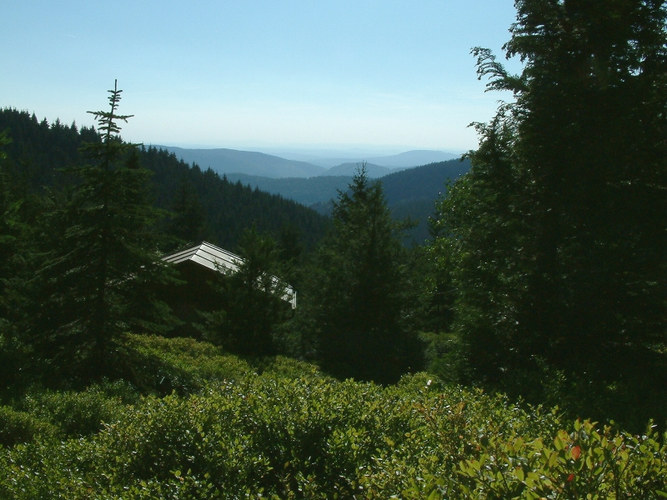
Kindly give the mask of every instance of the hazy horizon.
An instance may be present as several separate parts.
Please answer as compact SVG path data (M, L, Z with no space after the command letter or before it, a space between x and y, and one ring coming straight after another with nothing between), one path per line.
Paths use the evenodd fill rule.
M202 150L227 149L251 152L256 152L278 156L286 155L319 158L354 157L361 154L375 157L388 156L393 156L415 151L430 151L456 155L461 155L468 152L442 149L426 148L417 148L394 146L362 145L358 144L316 145L309 144L303 145L265 146L260 145L252 146L229 147L224 145L218 146L207 144L192 144L184 143L162 144L152 144L142 143L146 146L161 146L175 148Z

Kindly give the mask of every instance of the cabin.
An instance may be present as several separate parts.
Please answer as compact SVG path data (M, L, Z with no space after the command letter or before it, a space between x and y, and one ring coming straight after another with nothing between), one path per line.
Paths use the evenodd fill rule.
M193 336L197 337L197 330L193 325L200 320L199 311L214 311L221 308L220 297L216 290L216 282L230 273L235 273L244 262L242 257L205 241L200 244L162 257L163 261L172 264L177 267L179 284L169 286L164 294L174 313L184 324L173 334ZM294 310L297 304L297 296L296 291L288 285L283 288L283 294L280 298L285 302L286 306ZM280 278L272 276L273 280L277 283Z

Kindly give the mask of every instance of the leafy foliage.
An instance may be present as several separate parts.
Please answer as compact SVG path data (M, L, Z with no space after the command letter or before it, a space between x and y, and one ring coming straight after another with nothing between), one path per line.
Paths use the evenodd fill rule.
M35 416L28 412L17 410L8 406L0 406L0 445L11 447L19 443L31 441L38 436L44 439L57 434L57 428L51 425L46 421Z
M102 422L112 423L131 404L138 403L139 395L131 385L124 381L106 382L107 381L86 387L83 391L59 391L47 390L27 394L23 399L20 405L23 410L32 416L49 423L58 430L61 437L69 437L73 438L98 433L103 427Z
M48 392L31 396L23 412L5 408L0 412L20 433L56 409L64 410L77 398L79 411L92 403L90 412L74 411L62 437L47 429L27 435L25 443L11 442L0 448L0 465L7 473L0 478L0 496L17 499L46 497L109 498L385 498L394 496L404 498L557 498L658 497L667 477L664 461L667 449L652 427L639 437L586 421L569 421L552 412L511 403L506 397L442 384L423 373L404 377L397 385L384 388L371 383L340 382L311 371L304 365L279 368L285 362L277 359L259 375L247 365L227 380L214 375L196 392L137 398L127 384L94 386L80 394ZM136 336L127 341L179 366L204 366L223 361L214 347L189 340ZM93 413L105 422L99 431L88 426ZM98 411L106 405L116 408L112 415ZM230 366L231 357L220 364Z
M168 339L161 336L126 334L119 352L116 375L128 381L145 393L155 394L164 396L174 392L181 394L188 394L201 390L208 382L239 379L253 371L249 364L234 356L225 353L221 348L205 342L197 341L191 338L174 338Z

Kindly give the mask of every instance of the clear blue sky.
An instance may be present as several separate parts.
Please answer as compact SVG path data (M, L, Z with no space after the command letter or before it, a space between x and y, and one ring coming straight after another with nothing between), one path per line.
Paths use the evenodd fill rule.
M343 147L355 146L396 151L421 148L461 151L476 147L477 137L469 122L490 120L502 95L484 92L484 82L477 81L474 58L468 53L473 46L489 47L502 57L501 45L509 39L508 29L516 17L512 0L353 0L194 0L188 1L0 0L0 106L35 112L38 118L88 125L94 124L86 111L106 108L107 91L117 77L123 96L120 112L135 115L123 128L124 139L147 144L218 147L243 149Z

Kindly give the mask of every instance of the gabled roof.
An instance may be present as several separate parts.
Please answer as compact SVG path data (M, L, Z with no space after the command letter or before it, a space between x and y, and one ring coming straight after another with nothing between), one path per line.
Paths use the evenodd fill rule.
M202 242L201 244L163 257L163 261L175 264L191 261L211 270L223 273L229 271L233 273L237 271L244 260L242 257L207 242ZM296 309L296 291L290 286L286 284L285 293L281 298L290 303L292 308ZM280 280L274 276L272 278L276 283Z
M178 264L187 261L191 261L215 271L220 271L229 270L233 272L237 271L243 259L239 256L207 242L202 242L200 245L165 256L163 261Z

